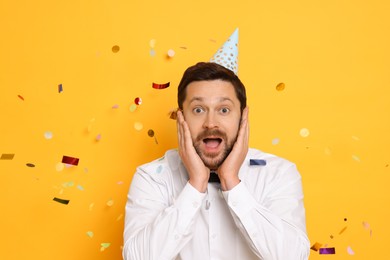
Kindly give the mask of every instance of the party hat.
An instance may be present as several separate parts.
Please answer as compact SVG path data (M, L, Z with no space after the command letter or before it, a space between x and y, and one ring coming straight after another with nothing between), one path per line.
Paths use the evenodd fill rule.
M223 66L228 69L232 71L237 75L238 71L238 27L224 44L214 55L210 60L210 62L213 62Z

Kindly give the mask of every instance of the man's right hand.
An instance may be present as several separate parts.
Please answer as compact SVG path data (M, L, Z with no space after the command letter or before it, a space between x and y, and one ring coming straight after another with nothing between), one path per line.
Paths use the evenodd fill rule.
M206 167L194 148L189 128L184 118L182 111L177 111L177 130L178 136L179 154L183 163L187 170L189 175L189 183L200 192L204 193L207 189L208 181L210 174L210 170Z

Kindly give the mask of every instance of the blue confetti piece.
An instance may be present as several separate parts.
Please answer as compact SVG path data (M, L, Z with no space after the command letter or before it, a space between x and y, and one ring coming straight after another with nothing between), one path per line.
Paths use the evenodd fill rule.
M265 166L266 164L266 160L258 159L250 159L250 165Z
M58 91L59 93L63 92L63 88L62 84L59 84L58 87Z
M159 165L156 171L157 173L161 173L163 168L162 165Z

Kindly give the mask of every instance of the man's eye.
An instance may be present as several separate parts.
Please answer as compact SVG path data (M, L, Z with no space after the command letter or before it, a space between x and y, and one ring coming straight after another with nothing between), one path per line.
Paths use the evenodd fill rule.
M194 108L193 111L195 113L202 113L204 110L202 108L198 107L196 108Z
M228 108L223 108L219 111L223 114L225 114L229 112L231 110Z

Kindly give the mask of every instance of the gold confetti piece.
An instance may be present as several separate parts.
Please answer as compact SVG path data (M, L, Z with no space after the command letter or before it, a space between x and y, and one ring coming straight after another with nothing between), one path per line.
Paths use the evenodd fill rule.
M94 206L94 203L91 203L89 206L89 211L93 211L92 210Z
M57 163L55 167L56 169L56 171L62 171L64 168L64 164L60 162L58 163Z
M143 128L143 124L139 122L135 122L134 124L134 128L138 131L142 130Z
M137 109L137 105L135 104L131 104L129 110L131 111L129 112L133 112Z
M322 244L317 242L315 244L314 243L310 249L316 251L318 251L322 246Z
M87 231L86 233L88 237L92 238L94 235L95 234L91 231Z
M0 160L12 160L13 159L15 154L2 154L0 158Z
M360 158L358 156L354 155L352 155L352 159L358 162L360 162Z
M20 95L18 95L18 99L19 98L24 101L24 97Z
M358 137L354 136L352 136L352 139L356 141L359 141L360 139Z
M168 114L170 119L176 120L177 118L177 109L173 110L171 110Z
M179 48L186 50L188 48L186 46L182 46Z
M25 165L32 168L36 166L32 163L28 163Z
M149 43L150 48L155 48L156 40L155 39L151 39Z
M303 137L308 137L310 134L309 130L306 128L302 128L300 131L300 135Z
M330 148L326 147L324 150L324 153L327 155L331 155L332 152L331 152Z
M148 136L150 137L154 137L154 131L151 129L149 129L148 132Z
M123 214L121 214L117 217L116 221L118 221L122 219L123 218Z
M279 91L283 91L285 88L285 84L283 83L279 83L278 85L277 83L276 90Z
M119 52L120 48L118 45L114 45L112 48L112 52L115 53Z
M100 251L103 251L108 248L111 244L112 243L101 243L101 246Z
M340 229L339 235L341 235L347 228L347 226L345 226L341 231Z
M109 201L107 201L106 205L110 207L113 206L114 202L111 198Z

